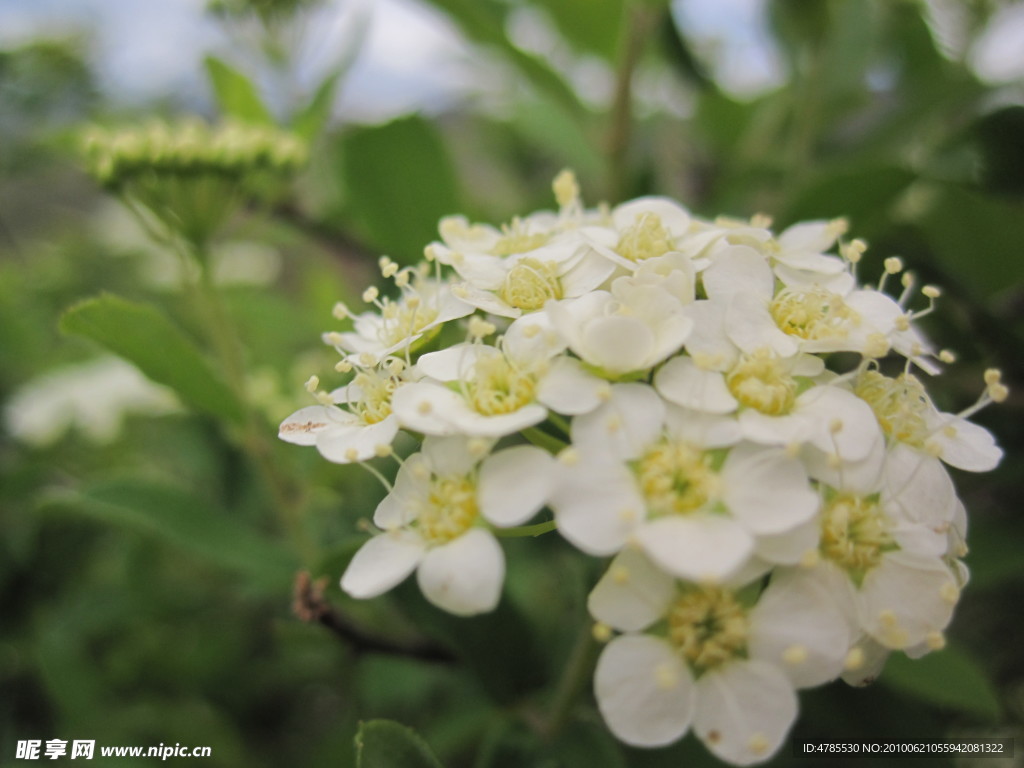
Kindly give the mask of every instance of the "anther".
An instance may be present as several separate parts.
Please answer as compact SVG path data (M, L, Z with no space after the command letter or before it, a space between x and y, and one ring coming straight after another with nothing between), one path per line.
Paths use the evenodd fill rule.
M313 375L305 382L304 387L306 391L312 394L318 389L320 381L318 376Z
M345 457L347 461L352 462L357 462L359 457L357 449L353 448L348 448L345 452Z
M927 645L931 650L936 651L943 649L946 645L946 640L944 634L939 631L932 631L927 634L926 641Z
M393 448L390 444L382 443L375 446L374 452L377 457L381 458L385 458L393 453Z
M595 641L602 643L608 642L612 636L612 630L610 626L602 622L596 622L592 628L592 635Z
M325 333L324 340L333 346L340 346L344 342L344 338L342 334L335 331Z
M944 349L939 352L938 357L939 360L944 363L951 364L955 362L957 358L955 353L949 349Z
M941 296L942 291L938 286L930 285L922 286L921 293L929 299L935 299Z
M903 263L901 259L896 256L885 258L884 263L885 273L894 275L897 274L903 270Z
M342 359L335 364L334 368L336 372L343 373L347 373L353 371L353 366L347 359Z
M475 315L469 319L469 327L468 329L470 336L476 339L482 339L492 334L496 331L496 326L482 319L481 317Z
M363 292L362 296L362 300L367 303L373 303L378 298L379 294L378 289L374 286L370 286Z
M347 306L342 302L337 302L332 309L332 314L336 319L341 320L348 318L351 313Z
M959 591L953 582L946 582L940 589L939 593L941 598L948 603L955 604L959 597Z
M620 585L627 583L629 580L631 575L629 570L626 566L618 565L613 568L611 575L614 582Z
M802 645L795 644L786 648L781 655L784 662L792 666L800 665L808 659L808 651L806 647Z
M655 678L657 686L664 690L670 690L676 687L678 683L678 676L675 670L670 666L666 664L662 664L657 667L655 671Z
M577 450L571 447L567 447L560 452L557 457L559 462L566 466L572 466L578 463L579 459L579 454Z
M865 655L863 650L859 647L855 647L850 649L844 661L844 669L848 671L854 671L861 668L865 662Z
M422 415L426 415L432 412L433 408L432 403L429 401L425 400L418 403L417 407L417 411Z

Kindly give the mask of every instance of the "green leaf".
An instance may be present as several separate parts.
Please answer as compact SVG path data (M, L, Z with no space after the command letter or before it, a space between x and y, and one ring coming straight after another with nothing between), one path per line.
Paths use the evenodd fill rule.
M62 491L52 493L42 499L42 509L47 512L59 512L80 515L154 536L168 543L206 559L213 564L238 573L250 581L275 591L286 589L298 566L293 558L281 547L202 499L174 486L134 479L103 483L79 492Z
M260 97L256 86L243 74L216 57L208 56L203 61L212 86L217 103L224 115L244 122L269 125L274 125L275 121Z
M291 127L296 134L308 141L314 139L324 128L330 118L336 95L338 85L344 72L340 70L335 70L322 81L306 106L296 114Z
M1000 715L1001 709L996 690L979 663L966 651L950 645L940 652L930 654L920 659L912 660L901 654L892 656L878 681L889 687L938 707L971 714L985 720L996 720Z
M183 400L198 409L237 423L243 420L243 409L235 396L182 331L157 309L148 305L134 303L109 294L82 301L67 310L61 318L60 327L63 332L89 338L135 365L152 380L174 389Z
M613 60L617 52L620 32L622 25L625 0L543 0L539 4L549 11L563 36L576 48L582 52L596 53L608 60Z
M353 130L344 138L342 165L346 186L350 193L349 206L366 230L372 243L400 262L411 263L421 258L424 245L437 238L438 219L460 210L458 186L454 170L442 140L435 127L419 116L409 116L386 124Z
M372 720L361 724L355 740L357 768L444 768L428 745L411 729L389 720Z

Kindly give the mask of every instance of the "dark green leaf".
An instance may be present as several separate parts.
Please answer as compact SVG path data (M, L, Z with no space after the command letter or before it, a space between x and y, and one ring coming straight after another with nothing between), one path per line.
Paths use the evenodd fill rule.
M321 83L306 106L296 114L291 127L294 132L308 141L314 139L323 129L330 118L339 82L344 73L340 70L336 70L327 76Z
M867 236L874 227L889 220L890 207L917 177L913 172L902 168L889 166L867 166L848 170L840 169L824 170L801 188L787 205L780 224L812 219L830 219L840 216L848 217L857 236Z
M889 661L878 682L938 707L962 712L992 721L999 717L1001 709L996 691L981 665L966 651L948 645L943 651L933 653L917 660L912 660L901 654L895 654Z
M550 13L562 34L574 47L583 52L596 53L609 60L613 60L616 55L623 18L624 0L543 0L539 4Z
M214 564L241 574L249 580L274 590L285 590L298 566L292 557L275 543L201 499L176 487L137 480L126 480L96 485L81 492L56 492L43 499L43 510L83 515L103 522L121 526L154 536L170 544L200 556Z
M389 720L372 720L361 724L355 740L357 761L357 768L443 768L441 764L428 745L411 729Z
M174 389L185 402L203 411L238 423L243 419L243 411L236 397L177 326L153 306L133 303L107 293L98 297L85 300L67 310L61 319L60 326L64 332L89 338L135 365L152 380Z
M219 59L208 55L204 61L205 67L212 86L218 106L224 115L245 122L259 124L274 125L274 119L260 97L256 86L243 74Z
M365 228L372 243L398 261L409 264L421 258L424 246L437 237L437 226L440 218L457 212L460 208L457 180L442 139L434 127L420 116L410 116L382 125L353 130L344 138L342 166L351 210Z

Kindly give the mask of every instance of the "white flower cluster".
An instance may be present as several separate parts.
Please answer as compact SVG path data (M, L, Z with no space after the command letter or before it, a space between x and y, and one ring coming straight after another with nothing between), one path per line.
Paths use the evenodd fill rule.
M280 426L283 440L316 447L329 460L345 464L393 456L392 442L401 429L422 437L422 451L406 458L372 520L380 531L356 554L340 583L355 598L379 596L415 571L424 596L445 610L465 616L496 607L506 567L498 537L555 529L586 555L612 560L588 599L597 638L607 643L595 669L595 694L607 726L626 744L651 747L672 743L691 729L718 758L739 765L764 761L777 750L797 714L796 690L842 677L854 685L874 679L892 650L918 656L939 648L967 574L962 562L966 516L944 464L970 471L992 470L1002 454L989 433L966 418L1008 392L993 369L978 403L960 414L940 413L927 395L918 371L934 376L954 355L932 349L913 322L933 310L938 288L922 287L891 257L876 287L858 285L856 269L866 245L846 238L844 221L800 223L775 234L766 219L702 221L668 198L647 197L610 208L584 209L573 174L564 171L553 183L559 211L535 213L499 228L446 218L422 265L405 269L384 257L380 269L398 288L397 299L366 291L370 311L354 315L340 305L335 315L353 320L352 330L324 335L341 354L338 370L355 374L349 384L328 394L307 383L321 404L301 409ZM547 507L547 521L523 526ZM884 292L895 279L901 295Z

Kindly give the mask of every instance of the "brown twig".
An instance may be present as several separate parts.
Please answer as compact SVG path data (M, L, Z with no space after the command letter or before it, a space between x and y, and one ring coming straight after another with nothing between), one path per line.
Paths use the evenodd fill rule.
M294 582L292 611L302 622L319 624L332 632L357 653L379 653L409 657L425 661L450 663L456 659L448 650L426 641L404 643L368 634L348 620L331 605L324 595L327 579L313 580L309 572L302 571L297 574Z

